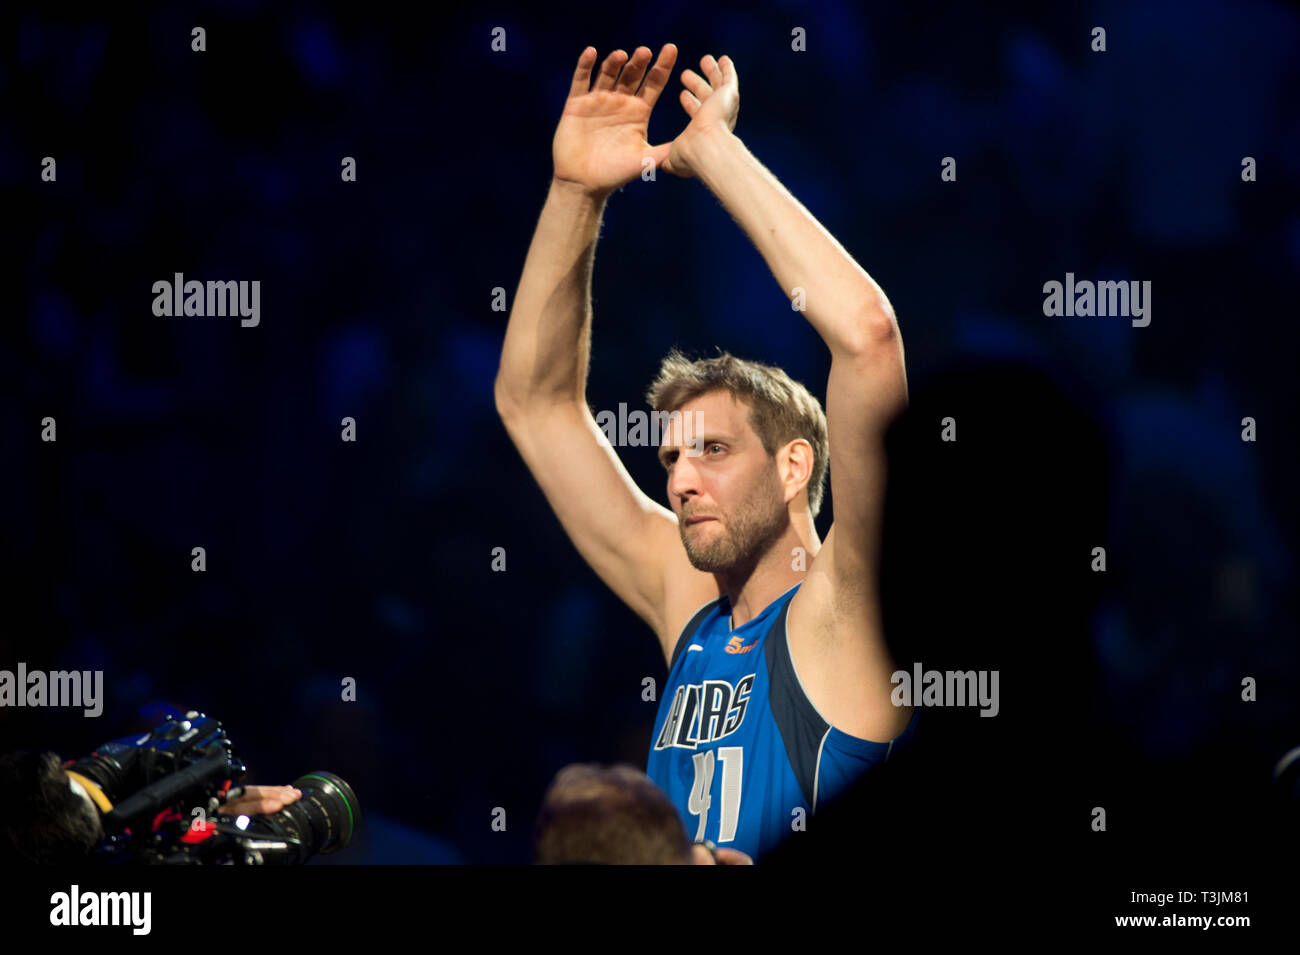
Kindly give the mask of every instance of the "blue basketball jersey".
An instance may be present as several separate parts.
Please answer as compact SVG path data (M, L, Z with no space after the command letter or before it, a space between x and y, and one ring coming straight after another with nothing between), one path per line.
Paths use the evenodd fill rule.
M709 839L719 846L739 849L757 860L791 835L797 818L805 821L868 770L880 764L915 736L919 706L903 733L888 743L855 738L831 726L810 703L794 668L787 641L786 616L796 585L735 631L730 628L731 607L725 594L702 607L685 626L675 647L652 738L646 772L676 805L691 840Z

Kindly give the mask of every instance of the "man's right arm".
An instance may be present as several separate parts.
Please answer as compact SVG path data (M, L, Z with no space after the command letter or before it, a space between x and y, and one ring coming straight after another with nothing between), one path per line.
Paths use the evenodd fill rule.
M677 539L676 517L639 490L612 448L605 443L586 402L586 379L590 352L592 315L590 285L595 246L607 193L557 179L553 180L529 250L509 318L495 390L496 406L510 436L577 550L604 582L664 640L664 561Z

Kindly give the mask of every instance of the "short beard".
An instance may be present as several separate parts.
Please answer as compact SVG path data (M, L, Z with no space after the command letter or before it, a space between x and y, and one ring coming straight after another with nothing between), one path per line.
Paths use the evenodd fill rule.
M739 507L723 527L723 533L710 542L691 542L684 523L679 527L690 564L697 570L729 576L747 577L770 547L784 532L788 524L788 515L780 494L780 485L775 475L769 472L769 477L742 498Z

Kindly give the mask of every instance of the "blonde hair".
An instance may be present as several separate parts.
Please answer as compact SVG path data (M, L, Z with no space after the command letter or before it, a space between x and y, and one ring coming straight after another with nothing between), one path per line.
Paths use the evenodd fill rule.
M647 400L654 412L673 412L691 400L711 391L724 389L749 406L751 425L769 456L790 441L800 438L807 439L813 450L813 464L806 488L812 517L817 517L824 494L829 463L829 441L825 414L820 403L802 384L792 379L780 368L738 358L724 351L712 358L691 360L674 347L663 360L656 378L647 392Z

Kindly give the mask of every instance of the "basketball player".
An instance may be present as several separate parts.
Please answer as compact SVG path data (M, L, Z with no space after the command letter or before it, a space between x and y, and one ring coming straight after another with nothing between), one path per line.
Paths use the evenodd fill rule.
M494 392L507 431L575 546L599 577L652 629L670 670L653 732L647 772L676 805L690 838L758 857L808 825L809 817L863 772L887 760L915 731L913 708L891 704L893 663L882 634L877 575L885 478L884 431L907 402L903 349L893 311L881 288L751 154L735 133L739 80L730 58L702 57L703 76L685 69L680 101L690 120L674 141L655 146L646 141L649 116L675 64L676 47L666 43L654 64L647 47L609 53L590 85L597 54L590 46L581 53L553 143L554 174L510 313ZM590 278L601 217L609 194L640 175L647 156L660 171L700 179L724 205L764 257L780 287L806 305L802 312L832 353L825 415L815 398L780 370L724 355L694 363L670 353L649 395L656 412L678 412L660 446L669 508L656 504L634 484L596 423L584 397L591 338ZM814 527L829 469L834 501L833 523L823 543Z

